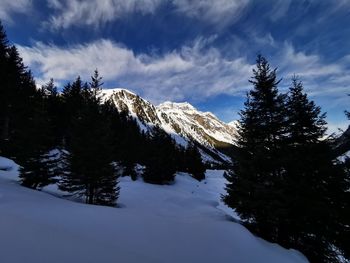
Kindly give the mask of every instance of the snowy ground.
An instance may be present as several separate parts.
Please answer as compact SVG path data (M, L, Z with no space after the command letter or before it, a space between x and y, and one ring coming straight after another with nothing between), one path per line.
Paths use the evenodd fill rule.
M234 214L219 201L225 181L222 176L222 171L208 171L206 180L200 183L184 174L177 175L175 185L161 186L146 184L141 181L132 182L129 178L121 178L120 208L112 208L82 204L62 199L49 194L24 188L17 184L17 168L13 162L0 157L0 169L6 167L8 171L0 170L0 263L68 263L72 262L117 263L181 263L219 263L223 262L236 263L270 262L268 263L308 262L298 251L284 249L278 245L269 243L254 236L242 226L233 222ZM53 188L47 188L48 192Z

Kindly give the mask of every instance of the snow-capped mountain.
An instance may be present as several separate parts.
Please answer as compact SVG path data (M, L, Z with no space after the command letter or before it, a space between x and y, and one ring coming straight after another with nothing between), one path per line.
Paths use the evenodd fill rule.
M157 113L157 109L153 104L134 93L125 89L107 89L102 92L103 99L107 100L111 98L119 111L123 111L127 112L137 120L139 124L142 129L148 129L150 125L156 125L161 126L161 121Z
M154 126L159 126L164 129L167 133L171 134L179 144L186 145L189 140L192 140L204 147L202 155L209 155L216 160L228 160L227 156L218 151L235 145L236 131L236 127L219 120L215 115L209 112L201 112L188 103L181 103L165 102L157 106L135 94L125 89L109 89L103 91L103 99L111 98L119 111L126 111L137 120L141 128L145 130L149 129ZM214 153L214 157L209 153ZM210 159L208 156L205 158Z

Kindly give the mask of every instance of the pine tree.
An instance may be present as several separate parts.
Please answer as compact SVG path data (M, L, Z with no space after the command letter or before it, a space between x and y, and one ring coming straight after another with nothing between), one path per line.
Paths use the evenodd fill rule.
M35 188L39 185L47 184L43 182L49 178L41 178L40 173L45 170L45 166L40 159L47 148L49 134L47 132L47 118L44 94L37 89L31 73L24 65L16 47L10 46L3 28L0 23L0 76L1 80L0 91L0 149L3 154L16 160L22 166L20 175L24 185Z
M261 236L270 240L274 240L278 235L278 229L276 229L276 221L278 213L283 213L283 196L279 189L281 179L283 175L283 170L281 164L281 158L283 142L285 139L285 121L284 96L279 93L277 88L278 82L276 75L276 69L272 70L269 64L265 58L259 55L257 59L256 67L253 71L253 77L250 81L253 85L253 89L248 93L245 105L245 109L240 112L239 131L238 129L239 138L238 142L239 150L235 160L233 170L226 175L228 182L226 189L227 193L223 198L224 202L229 206L235 209L242 219L245 225L254 232Z
M65 116L62 116L64 112L64 107L62 98L57 88L54 83L54 79L50 79L50 81L42 87L44 93L46 98L47 109L47 113L49 117L50 123L49 123L51 130L53 139L52 144L50 148L54 149L55 148L60 148L62 147L65 134L64 135L65 130L64 123Z
M279 242L286 246L298 249L306 255L311 262L338 262L337 254L342 248L334 249L338 240L343 238L343 234L346 229L342 223L341 214L344 214L346 207L345 195L349 186L346 182L344 168L341 163L333 159L331 148L327 141L323 140L326 130L325 114L321 114L321 108L316 106L314 102L309 100L301 82L294 76L287 101L288 129L288 135L285 156L286 163L285 168L287 172L284 181L283 189L286 200L287 215L279 221L279 230L284 233L283 239L280 237Z
M326 123L325 119L326 115L325 113L321 114L321 107L316 106L314 102L309 100L306 93L304 93L303 88L302 82L298 81L297 77L294 76L292 80L292 86L290 87L289 94L287 101L288 119L288 136L291 144L298 145L309 143L313 143L317 142L325 135L326 129Z
M4 58L6 56L7 50L9 46L9 41L8 41L6 33L4 28L0 20L0 54L1 58Z
M117 185L117 175L114 169L113 162L113 151L111 143L111 125L108 117L104 113L106 112L98 99L97 94L87 89L85 84L78 78L72 85L67 86L64 96L68 107L74 110L74 114L70 120L69 139L67 143L67 149L69 153L66 155L67 165L63 178L59 185L61 189L75 194L85 198L86 203L93 204L97 204L113 206L118 198L119 192L119 188ZM81 108L74 108L73 102L78 102Z
M205 179L205 171L206 169L202 162L202 160L201 155L198 149L194 143L190 143L187 148L185 152L185 158L187 165L187 172L189 172L193 177L199 181Z
M99 98L99 95L102 89L101 90L101 86L103 86L102 78L99 74L98 70L97 69L94 71L94 75L92 76L91 77L90 87L93 93L93 97L98 98Z
M26 129L19 133L18 137L22 145L25 145L26 151L22 150L21 161L22 168L20 170L20 176L22 185L32 188L37 189L52 183L56 182L55 177L59 175L57 168L57 164L56 153L50 152L56 146L55 141L55 131L54 133L55 126L48 111L49 99L50 94L48 93L52 86L52 80L49 83L36 91L36 95L33 99L32 105L34 110L30 119L30 124Z
M170 182L174 180L176 171L176 162L175 158L176 154L175 149L175 144L174 140L159 127L155 127L150 135L149 141L150 145L149 150L150 151L146 162L146 169L143 175L143 178L145 182L157 184L165 184Z
M333 158L330 146L323 138L326 130L325 114L321 114L321 109L308 99L307 95L303 91L302 83L294 78L288 97L278 94L275 70L270 70L267 61L259 56L253 80L254 88L249 94L239 123L239 150L232 169L224 174L228 182L226 187L227 193L223 198L226 204L235 209L242 219L243 223L252 231L265 239L278 243L286 247L298 249L304 253L311 262L339 262L339 254L347 255L346 241L349 237L348 233L346 211L349 207L346 195L349 186L343 165Z

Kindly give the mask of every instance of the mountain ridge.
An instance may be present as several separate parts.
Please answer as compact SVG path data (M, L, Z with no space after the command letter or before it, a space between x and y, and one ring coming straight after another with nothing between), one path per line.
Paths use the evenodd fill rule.
M222 149L234 147L237 133L235 127L220 120L211 112L204 112L197 110L194 106L187 102L174 102L166 101L156 106L147 100L136 94L126 89L118 88L114 89L102 89L102 98L106 100L111 98L118 110L127 112L130 116L134 117L143 131L151 130L153 126L158 126L172 136L179 145L186 146L190 140L195 142L199 148L206 162L220 163L231 162L230 157L223 153Z

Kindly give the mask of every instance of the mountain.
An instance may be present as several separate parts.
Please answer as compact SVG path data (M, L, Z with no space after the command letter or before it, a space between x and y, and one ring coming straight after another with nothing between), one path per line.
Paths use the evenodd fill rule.
M139 125L142 130L150 130L155 126L159 126L174 138L178 144L186 146L189 141L194 141L199 147L205 161L213 163L221 163L230 162L230 157L228 157L235 146L236 132L236 127L219 120L215 115L209 112L202 112L196 109L190 103L183 103L165 102L157 106L135 94L125 89L107 89L103 91L103 98L107 99L111 98L118 110L127 112L137 120Z
M156 107L159 114L162 118L164 125L169 125L178 134L193 139L203 145L216 148L226 144L233 145L235 144L236 132L235 128L219 120L215 115L210 112L203 112L196 110L193 106L188 103L181 103L165 102Z

